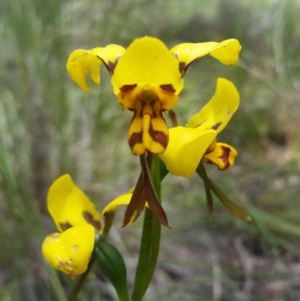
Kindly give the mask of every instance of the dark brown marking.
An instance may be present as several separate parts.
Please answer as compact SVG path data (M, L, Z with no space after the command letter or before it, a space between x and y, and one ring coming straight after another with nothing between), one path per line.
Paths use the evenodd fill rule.
M153 129L152 123L151 122L149 129L149 134L153 139L153 140L161 145L165 148L167 147L169 139L168 135L161 131L157 131Z
M99 56L97 56L103 63L111 75L114 73L114 69L115 69L118 62L121 57L121 56L118 57L114 60L116 61L107 61L107 62L104 60Z
M149 133L153 139L153 140L161 145L165 148L167 147L169 139L168 135L161 131L156 131L151 127L150 126Z
M223 161L224 165L224 166L223 170L228 169L226 168L230 167L229 157L230 155L231 149L225 146L221 146L222 150L222 155L218 157Z
M90 212L86 211L82 211L84 212L82 214L84 219L95 228L98 230L102 229L101 228L101 224L99 220L95 220Z
M129 137L128 142L131 149L133 149L134 145L136 145L138 143L142 143L142 132L138 132L140 133L134 133Z
M164 85L160 85L160 88L165 91L172 93L174 93L176 91L172 85L173 84L162 84Z
M179 62L179 70L182 75L184 75L187 68L187 66L185 62Z
M117 61L113 62L112 61L108 61L106 64L108 70L112 75L113 73L117 63Z
M216 130L221 126L222 122L219 122L217 123L210 128Z
M68 222L62 222L64 223L59 223L60 226L63 231L64 231L72 227L72 225Z
M130 85L125 85L120 88L121 92L125 93L130 91L134 89L137 85L136 84L132 84Z

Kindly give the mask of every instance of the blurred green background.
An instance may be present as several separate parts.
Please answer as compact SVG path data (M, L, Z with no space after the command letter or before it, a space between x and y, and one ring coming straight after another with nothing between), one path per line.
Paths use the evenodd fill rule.
M252 223L238 221L229 215L217 202L212 221L207 214L202 183L196 176L190 179L167 177L163 189L163 201L172 229L163 229L161 250L157 271L145 300L191 301L196 300L230 301L269 300L300 300L300 208L299 141L300 91L300 2L296 0L259 0L253 1L223 0L171 0L167 1L149 0L64 0L16 0L0 2L0 239L0 301L66 300L62 290L69 291L73 284L50 268L41 257L40 246L44 236L55 230L46 210L45 201L48 187L55 178L64 173L69 172L75 181L96 203L99 208L134 184L138 175L138 158L131 155L127 142L127 130L131 117L131 112L122 112L112 92L108 74L103 70L101 88L94 86L90 93L82 92L69 78L65 69L66 58L73 49L94 47L114 43L126 46L137 36L152 35L162 38L169 47L181 42L219 41L232 37L240 39L243 49L238 66L223 66L209 56L194 63L185 78L185 88L176 111L181 123L202 106L213 93L217 77L226 77L235 83L241 95L241 107L221 137L239 150L239 156L235 168L223 173L212 167L207 171L231 197L247 208L254 218ZM129 228L121 229L122 213L120 209L109 239L125 254L130 282L133 278L139 242L141 219ZM78 300L114 300L114 290L101 278L90 277Z

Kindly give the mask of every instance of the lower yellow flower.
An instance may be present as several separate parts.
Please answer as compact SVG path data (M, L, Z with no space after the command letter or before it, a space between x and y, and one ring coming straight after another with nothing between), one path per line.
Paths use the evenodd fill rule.
M95 230L94 226L88 225L83 225L72 227L61 233L53 233L47 236L42 245L42 253L48 263L56 269L61 271L71 277L75 277L85 272L88 266L92 252L94 248Z
M47 201L48 209L59 231L51 234L46 237L42 245L42 252L47 262L54 268L63 272L71 277L75 277L85 272L88 266L94 247L95 237L96 233L102 234L107 233L111 224L111 218L118 206L128 204L132 194L124 194L111 201L104 209L101 213L97 211L95 206L88 198L80 188L76 186L69 175L65 174L57 179L50 187L48 192ZM108 223L106 225L106 219L108 219Z
M239 95L233 83L223 78L218 78L216 90L213 96L207 104L198 112L189 119L186 127L174 127L169 130L169 144L164 153L160 155L170 173L180 176L187 177L191 176L196 170L202 158L206 162L216 164L220 170L224 170L233 165L237 152L233 147L227 144L216 142L217 135L224 129L239 106Z

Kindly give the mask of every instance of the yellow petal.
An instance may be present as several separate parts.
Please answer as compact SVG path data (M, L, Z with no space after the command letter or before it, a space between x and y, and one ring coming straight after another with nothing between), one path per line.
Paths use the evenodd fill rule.
M81 88L85 91L89 91L89 87L85 78L89 75L91 79L95 84L100 85L100 66L103 62L107 68L112 73L118 59L123 53L126 50L121 46L112 44L105 47L100 47L94 48L90 50L79 49L72 52L69 57L66 66L68 72L73 81Z
M42 245L42 252L44 257L49 264L56 269L61 271L71 277L75 277L85 272L87 268L94 246L95 229L91 226L87 224L70 228L62 233L54 233L46 237Z
M57 227L61 231L65 230L68 228L79 225L90 224L98 230L102 229L101 228L101 221L100 223L101 215L97 211L94 204L90 201L86 195L76 186L69 175L65 174L57 179L50 187L48 193L47 199L47 203L48 209Z
M140 86L148 85L156 87L163 85L168 85L172 86L175 95L179 94L183 87L183 82L179 69L178 62L174 56L170 52L163 42L155 38L146 36L135 40L131 43L119 61L112 77L112 84L114 89L114 93L118 95L122 87L130 85L136 85Z
M208 128L216 130L218 134L224 129L237 109L239 105L239 94L233 83L223 78L218 78L215 93L208 103L198 112L190 118L186 126L191 127L200 127L204 129L208 129Z
M218 60L225 65L236 64L239 58L239 54L241 50L241 46L238 40L234 39L230 39L219 42L221 43L215 42L193 43L184 43L177 45L170 50L177 57L180 64L180 71L184 74L188 66L195 60L203 56L209 54L213 57Z
M105 47L99 47L91 49L90 52L94 54L100 58L102 62L106 65L107 68L110 73L114 73L113 72L118 61L125 51L125 48L119 45L115 44L110 44Z
M234 39L228 39L224 41L215 46L210 52L210 55L225 65L232 65L237 64L237 63L239 59L239 55L242 48L238 40Z
M123 194L114 199L107 204L102 211L103 216L104 215L113 212L115 212L118 207L124 205L128 205L131 199L132 195L132 193L125 193L127 194Z
M71 78L79 87L85 91L89 91L89 87L86 80L87 75L89 75L93 82L99 85L100 83L100 71L99 69L102 62L99 57L98 57L93 53L88 50L79 49L72 52L69 57L67 63L66 67L69 74Z
M205 162L209 163L214 164L221 170L225 170L229 168L234 165L236 156L237 156L237 151L230 145L225 143L217 142L215 147L213 151L209 153L205 154L204 159Z
M216 131L210 129L206 130L201 129L197 128L188 128L179 126L169 129L169 142L167 147L164 153L160 156L170 173L178 176L189 177L193 175L197 168L199 164L201 159L210 145L214 140L217 134Z

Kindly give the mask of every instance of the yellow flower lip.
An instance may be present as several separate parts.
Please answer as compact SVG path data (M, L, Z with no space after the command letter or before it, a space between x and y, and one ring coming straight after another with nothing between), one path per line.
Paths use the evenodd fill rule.
M199 164L201 159L205 153L207 149L211 144L214 140L217 134L214 130L210 129L202 130L204 129L181 127L183 126L178 126L170 129L170 140L165 152L160 155L170 173L174 175L185 177L191 177L196 170Z
M61 233L53 233L47 236L42 245L42 252L45 258L50 265L68 275L71 277L75 277L85 272L87 268L94 246L95 228L87 224L84 225L72 227Z

